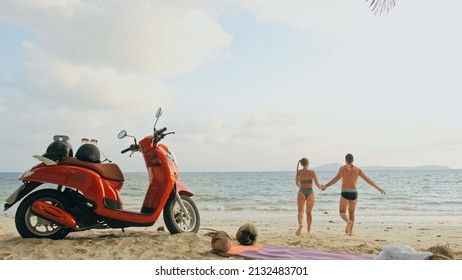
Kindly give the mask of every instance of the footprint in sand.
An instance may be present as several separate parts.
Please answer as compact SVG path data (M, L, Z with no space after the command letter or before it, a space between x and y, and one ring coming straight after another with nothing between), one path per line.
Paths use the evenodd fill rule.
M81 248L73 248L73 250L77 253L81 254L85 254L89 251L87 249Z
M294 246L302 244L301 243L301 241L296 241L292 242L288 242L289 245L294 245Z

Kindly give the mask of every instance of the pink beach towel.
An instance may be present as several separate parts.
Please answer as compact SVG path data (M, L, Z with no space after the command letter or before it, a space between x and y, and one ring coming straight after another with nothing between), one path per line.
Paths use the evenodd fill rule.
M272 246L260 244L256 244L251 246L235 245L226 253L219 253L223 256L237 256L245 258L243 259L260 260L371 260L374 258L370 256L348 254L336 253L316 250L303 248L296 248L277 246Z

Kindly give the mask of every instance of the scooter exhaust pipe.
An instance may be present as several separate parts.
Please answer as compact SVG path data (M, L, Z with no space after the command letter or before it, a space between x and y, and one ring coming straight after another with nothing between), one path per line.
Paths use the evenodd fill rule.
M31 209L33 213L42 218L56 223L66 228L76 228L76 221L74 217L68 212L63 209L51 204L44 202L46 201L37 200L31 205Z

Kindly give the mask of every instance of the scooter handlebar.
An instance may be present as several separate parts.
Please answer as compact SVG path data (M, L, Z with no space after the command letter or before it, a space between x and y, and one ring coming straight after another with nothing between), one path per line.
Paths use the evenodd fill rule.
M164 128L160 129L155 132L157 136L158 134L159 136L163 134L167 129L165 126Z
M131 147L130 147L128 148L127 148L121 151L122 155L123 154L131 150Z
M139 150L140 146L139 148L139 145L135 144L131 144L133 145L130 145L130 147L123 150L120 152L123 154L130 151L134 152Z

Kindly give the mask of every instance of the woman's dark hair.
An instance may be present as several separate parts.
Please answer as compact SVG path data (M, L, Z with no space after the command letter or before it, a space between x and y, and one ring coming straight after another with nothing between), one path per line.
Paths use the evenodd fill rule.
M304 159L303 157L300 161L300 164L303 166L307 166L309 162L309 160L308 159L304 157Z
M297 174L298 172L300 163L303 166L307 166L309 164L309 160L308 159L304 157L305 158L300 159L297 164Z
M352 154L348 154L345 156L345 160L349 163L352 164L354 160L353 156Z

